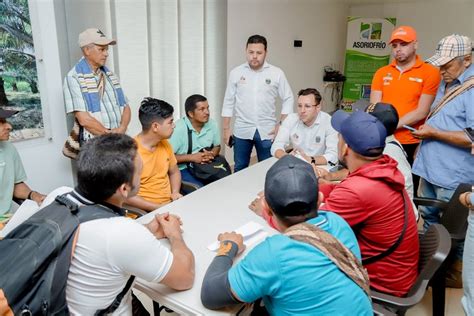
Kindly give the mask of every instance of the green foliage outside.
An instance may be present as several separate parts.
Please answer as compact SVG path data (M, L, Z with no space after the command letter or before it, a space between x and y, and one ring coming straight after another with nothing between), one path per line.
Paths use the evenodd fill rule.
M28 0L0 0L0 107L6 107L21 110L21 112L8 120L13 124L15 130L27 129L43 129L43 122L41 104L38 87L38 81L32 33L29 13Z

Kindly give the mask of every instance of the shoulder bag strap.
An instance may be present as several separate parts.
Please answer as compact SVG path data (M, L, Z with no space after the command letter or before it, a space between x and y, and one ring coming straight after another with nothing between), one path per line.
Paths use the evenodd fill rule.
M407 227L408 221L408 204L406 196L405 190L403 190L402 193L404 205L404 223L402 231L399 237L395 243L393 245L383 252L379 254L362 260L363 265L365 265L370 264L379 260L389 255L395 251L398 247L402 241Z
M192 154L192 130L186 125L188 133L188 148L187 155Z
M122 290L116 297L112 303L107 308L100 310L96 311L95 316L99 316L111 314L119 307L123 298L130 289L135 279L135 276L130 276L125 286Z
M370 299L370 286L368 274L356 256L343 244L333 236L315 225L304 222L290 227L285 231L285 235L295 240L309 244L320 250L325 255L344 273L360 287L361 287Z
M426 119L427 120L439 112L442 108L445 105L454 98L466 91L474 87L474 75L473 77L469 77L463 84L451 89L448 93L447 92L433 110L431 110Z

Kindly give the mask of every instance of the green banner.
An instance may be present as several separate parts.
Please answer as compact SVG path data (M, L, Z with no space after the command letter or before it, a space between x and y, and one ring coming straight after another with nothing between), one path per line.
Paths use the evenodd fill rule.
M391 49L388 43L396 22L396 18L372 18L348 17L348 24L347 41L346 48L344 74L346 78L343 89L343 101L342 106L347 110L351 110L351 104L357 100L364 98L369 98L372 78L377 69L389 63Z

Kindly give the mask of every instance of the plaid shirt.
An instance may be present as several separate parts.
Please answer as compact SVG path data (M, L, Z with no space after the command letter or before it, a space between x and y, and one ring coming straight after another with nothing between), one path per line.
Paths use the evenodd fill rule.
M125 107L120 107L116 100L114 87L104 72L105 85L104 92L100 104L101 111L100 112L100 120L104 127L109 129L118 128L120 125L123 109ZM87 112L87 105L83 97L75 68L73 68L67 75L64 82L63 89L65 101L65 105L66 113L71 113L76 111L83 112ZM99 83L99 75L95 75L96 82ZM125 97L127 104L129 100Z

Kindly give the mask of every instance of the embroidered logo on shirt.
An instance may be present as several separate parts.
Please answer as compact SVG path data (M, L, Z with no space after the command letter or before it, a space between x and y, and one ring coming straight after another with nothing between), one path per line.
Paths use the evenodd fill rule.
M407 78L411 81L416 81L414 82L422 83L423 81L423 79L421 78L411 77Z
M241 76L239 82L241 84L246 82L246 78L243 76Z
M271 84L271 79L266 78L268 79L265 80L266 84Z
M391 81L392 80L393 80L391 73L387 73L387 75L381 79L383 79L383 85L389 85Z

